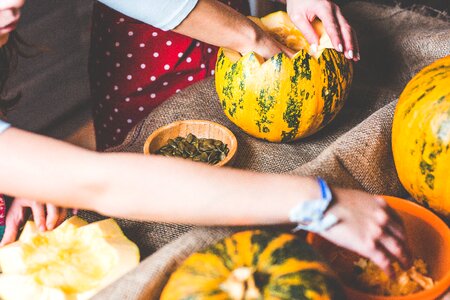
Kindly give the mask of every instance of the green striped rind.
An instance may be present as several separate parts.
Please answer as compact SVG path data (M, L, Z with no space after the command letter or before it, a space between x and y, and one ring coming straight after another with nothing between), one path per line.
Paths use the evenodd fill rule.
M450 219L450 190L449 186L450 140L450 55L424 68L407 84L399 99L394 117L392 137L392 146L396 168L401 182L411 195L423 205Z
M306 261L323 261L321 257L306 243L297 239L291 241L286 243L284 247L281 247L272 252L270 263L270 265L278 265L283 264L286 260L291 258ZM207 253L217 255L228 269L233 270L236 266L236 262L230 254L239 255L239 249L236 248L239 243L240 236L234 235L219 242L215 245L208 248L200 253ZM259 265L259 257L262 253L272 241L279 237L280 233L268 231L255 231L251 233L252 257L251 261L254 266ZM230 248L230 244L236 246Z
M342 54L330 49L325 49L319 60L319 64L321 65L323 85L321 92L321 96L324 102L324 108L322 112L322 117L321 127L325 126L333 119L343 106L344 102L348 95L353 73L352 65Z
M267 287L266 290L265 298L286 299L315 299L308 295L308 291L314 291L320 295L330 295L330 299L346 299L338 282L333 278L324 276L318 270L307 270L293 273L292 273L279 277L271 281ZM302 282L298 285L289 284L293 282Z
M305 242L292 235L269 231L256 230L238 233L217 243L202 251L192 255L172 276L167 286L178 291L184 291L182 297L174 297L175 293L167 293L166 299L200 299L204 300L221 299L230 299L227 293L221 289L221 285L230 275L232 271L240 267L249 267L255 271L254 276L256 284L264 299L315 299L320 296L320 299L345 299L338 281L331 273L323 273L314 266L319 265L323 268L327 268L320 256ZM304 268L297 271L289 271L289 267L298 263L305 263L313 266ZM194 284L197 288L193 289Z
M295 140L299 134L300 127L302 120L302 111L304 102L314 98L315 92L310 90L306 84L302 84L302 82L310 82L312 78L311 61L313 58L306 52L300 52L292 63L293 71L290 77L290 90L287 101L285 110L283 113L283 120L287 123L288 130L282 130L281 135L281 142L289 142Z
M231 61L228 57L229 50L220 49L216 66L216 89L224 111L228 118L247 133L256 137L275 142L289 142L313 134L326 125L333 119L342 107L350 86L353 72L352 65L342 54L330 49L325 49L319 59L312 57L305 51L301 50L291 59L282 53L276 55L264 63L260 63L261 59L256 54L252 53L246 55L235 62Z

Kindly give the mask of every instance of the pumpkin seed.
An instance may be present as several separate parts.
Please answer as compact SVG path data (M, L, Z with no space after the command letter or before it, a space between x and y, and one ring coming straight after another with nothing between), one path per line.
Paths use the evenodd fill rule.
M177 137L174 139L169 139L166 145L162 146L156 153L161 155L168 156L182 157L186 159L190 159L194 161L199 161L214 165L225 159L229 152L229 148L226 144L219 140L212 139L198 138L193 134L189 133L185 138L181 137Z

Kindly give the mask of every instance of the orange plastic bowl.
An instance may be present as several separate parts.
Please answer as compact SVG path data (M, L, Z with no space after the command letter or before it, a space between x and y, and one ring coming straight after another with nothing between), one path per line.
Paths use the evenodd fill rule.
M427 300L436 299L448 290L450 286L450 229L446 224L430 211L410 201L393 197L385 196L386 200L391 207L396 210L403 219L410 248L412 252L413 258L421 258L426 262L429 274L437 284L431 289L405 296L380 296L366 293L355 289L352 285L352 274L353 264L359 256L347 250L344 250L315 234L309 233L306 240L326 258L338 274L343 283L346 294L349 300ZM337 260L336 255L338 250L341 254ZM330 261L334 258L334 262Z

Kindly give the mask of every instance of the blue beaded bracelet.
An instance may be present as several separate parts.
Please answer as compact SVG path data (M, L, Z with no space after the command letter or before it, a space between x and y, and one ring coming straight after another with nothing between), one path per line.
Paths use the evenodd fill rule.
M318 177L317 179L321 192L321 198L301 202L291 210L289 218L291 222L299 224L293 231L304 230L320 233L330 228L338 222L338 218L334 215L330 213L325 214L333 199L331 191L326 182L322 178Z

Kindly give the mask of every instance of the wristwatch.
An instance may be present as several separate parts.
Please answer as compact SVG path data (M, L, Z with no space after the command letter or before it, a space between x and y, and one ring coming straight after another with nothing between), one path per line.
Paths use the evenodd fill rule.
M340 220L332 213L325 213L332 203L333 199L332 193L325 180L319 177L318 176L317 181L321 191L321 197L318 199L314 199L303 201L293 208L290 212L289 218L291 222L298 224L294 231L305 230L319 233L325 231L334 225Z

